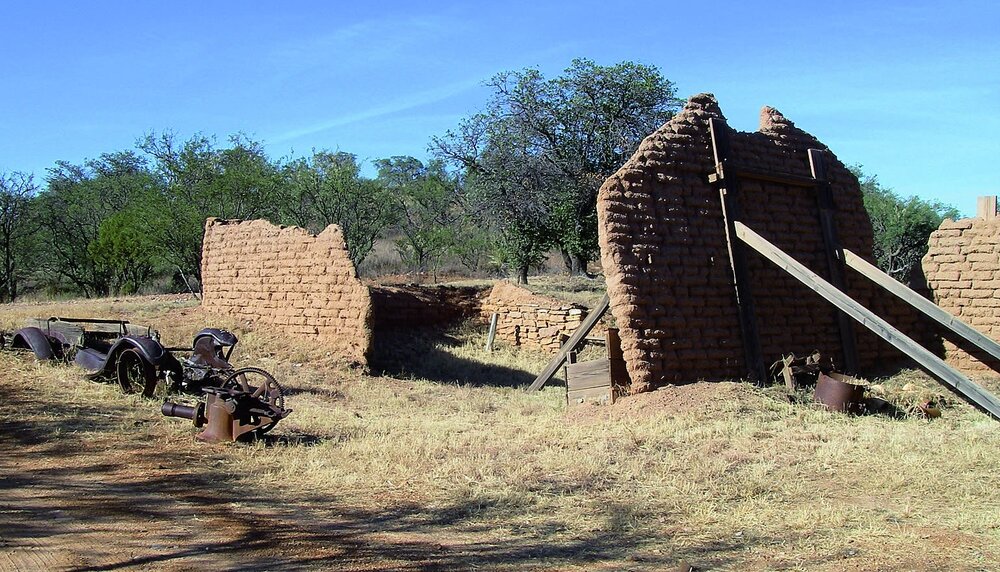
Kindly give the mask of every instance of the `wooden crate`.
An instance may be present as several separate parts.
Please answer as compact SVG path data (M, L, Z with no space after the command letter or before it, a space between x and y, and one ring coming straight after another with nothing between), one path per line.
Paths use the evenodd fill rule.
M571 407L585 403L592 403L600 405L608 405L614 403L617 388L627 385L628 379L617 329L608 329L605 341L608 357L579 363L575 362L575 351L569 354L565 370L567 385L567 405Z
M599 405L606 405L614 402L614 394L611 381L610 360L605 358L583 362L567 364L565 370L567 382L567 406L574 406L586 403L595 403Z

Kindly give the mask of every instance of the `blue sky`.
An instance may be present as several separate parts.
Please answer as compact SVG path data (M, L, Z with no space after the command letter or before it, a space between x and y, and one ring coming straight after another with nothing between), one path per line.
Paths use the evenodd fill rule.
M480 84L497 72L533 66L555 76L578 56L606 65L629 59L659 67L685 97L703 91L715 93L732 127L754 131L761 106L771 105L826 143L847 164L859 163L901 194L943 201L973 215L976 195L1000 194L1000 3L993 1L773 2L555 2L510 0L505 2L114 2L4 2L0 8L5 30L0 37L0 171L25 170L41 178L58 159L77 163L105 152L129 148L146 132L170 130L185 138L199 132L224 137L239 131L265 141L272 157L297 156L322 148L351 152L368 161L399 154L426 158L428 142L483 106L490 94Z

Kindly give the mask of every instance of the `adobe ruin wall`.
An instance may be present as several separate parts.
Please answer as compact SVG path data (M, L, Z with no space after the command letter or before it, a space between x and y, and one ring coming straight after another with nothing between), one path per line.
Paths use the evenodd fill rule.
M636 153L599 191L598 208L601 256L613 314L620 331L623 351L634 392L672 383L745 378L747 374L719 189L708 181L716 166L708 119L726 120L714 97L708 93L692 97L678 114L643 141ZM841 245L872 261L872 231L857 180L826 146L799 128L773 108L763 108L757 133L740 133L727 127L733 159L756 170L788 174L805 179L812 177L807 149L821 150L832 192ZM750 250L747 256L763 359L769 363L792 351L800 355L819 349L844 364L835 311L828 303L768 261ZM739 196L746 225L829 281L815 189L741 178ZM847 293L905 331L914 331L915 315L904 306L876 295L875 287L861 277L847 275ZM855 327L861 372L885 359L900 360L900 354L862 327Z
M494 286L482 307L483 318L488 321L494 312L498 315L496 338L511 345L535 348L554 353L558 352L564 337L572 335L587 315L587 309L582 306L535 294L529 290L515 285L509 282L499 282Z
M928 252L922 260L922 269L935 302L943 309L995 340L1000 340L1000 219L994 216L987 218L972 218L955 221L947 220L930 236ZM1000 365L989 355L943 331L945 361L966 374L995 373L994 367Z
M332 225L315 236L301 228L276 226L264 220L236 221L208 218L205 227L202 266L202 305L206 310L272 326L284 332L319 342L344 361L365 365L370 348L372 303L368 288L359 280L339 227Z

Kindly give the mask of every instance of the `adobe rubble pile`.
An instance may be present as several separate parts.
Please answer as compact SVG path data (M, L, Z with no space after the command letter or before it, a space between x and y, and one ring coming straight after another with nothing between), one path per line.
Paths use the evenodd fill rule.
M482 310L484 319L489 320L493 313L499 314L496 338L512 345L537 348L554 353L558 352L563 338L573 334L587 315L587 310L582 306L535 294L528 290L508 282L499 282L494 287L485 301Z

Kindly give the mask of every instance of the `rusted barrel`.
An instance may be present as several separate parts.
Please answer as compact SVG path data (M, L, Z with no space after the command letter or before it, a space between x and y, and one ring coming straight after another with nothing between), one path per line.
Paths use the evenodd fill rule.
M815 400L833 411L858 413L862 411L865 387L851 382L855 378L834 373L830 375L820 373L815 390Z

